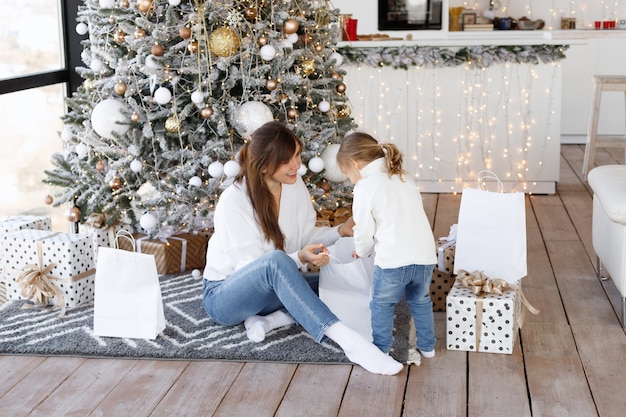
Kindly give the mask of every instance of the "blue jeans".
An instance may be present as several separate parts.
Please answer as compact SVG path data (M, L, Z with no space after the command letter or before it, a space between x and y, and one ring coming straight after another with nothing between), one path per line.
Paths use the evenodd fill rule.
M417 348L426 352L434 350L436 340L434 329L434 318L430 293L430 286L434 265L408 265L399 268L385 269L376 266L373 279L373 296L370 306L372 316L371 320L373 336L373 342L383 353L389 353L393 343L394 309L396 304L405 296L414 321L417 335Z
M339 320L320 299L314 290L319 280L318 276L304 277L293 260L284 251L273 251L254 261L232 274L223 281L204 281L203 301L205 310L210 318L218 324L228 326L238 325L251 316L256 315L266 315L283 307L317 342L321 341L327 329Z

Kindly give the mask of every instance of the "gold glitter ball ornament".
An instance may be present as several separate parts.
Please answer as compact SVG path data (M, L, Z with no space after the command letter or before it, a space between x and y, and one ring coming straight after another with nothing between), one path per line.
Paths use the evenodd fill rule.
M118 190L122 188L122 182L120 178L116 177L114 177L110 182L109 184L110 188L114 191Z
M337 111L338 117L343 118L347 117L351 115L351 109L349 106L345 105L339 105Z
M300 66L300 71L302 75L306 76L310 75L315 72L316 68L315 61L312 59L302 59Z
M171 133L175 133L179 131L181 127L181 123L176 116L171 116L166 119L165 124L165 128L167 132Z
M228 27L221 27L212 32L209 37L209 48L216 56L225 57L232 56L239 49L240 43L240 39L237 33L232 29Z

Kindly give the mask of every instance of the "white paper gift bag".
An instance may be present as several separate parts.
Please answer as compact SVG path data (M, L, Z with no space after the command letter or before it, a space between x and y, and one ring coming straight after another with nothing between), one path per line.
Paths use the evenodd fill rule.
M354 248L354 239L350 237L340 239L333 245L328 248L330 255L330 263L320 268L319 283L319 297L342 322L359 333L368 340L372 341L370 302L372 298L374 265L374 255L367 258L353 259L352 255Z
M165 329L165 322L162 298L155 259L153 255L106 247L100 247L98 251L97 267L95 279L94 316L94 334L100 336L151 339L155 339L159 333Z
M462 193L458 219L454 265L455 275L459 270L474 271L482 271L491 279L501 278L512 284L527 275L526 219L524 193L519 192L503 193L501 185L495 174L486 177L495 179L499 185L497 192L485 190L479 173L479 189L465 188Z

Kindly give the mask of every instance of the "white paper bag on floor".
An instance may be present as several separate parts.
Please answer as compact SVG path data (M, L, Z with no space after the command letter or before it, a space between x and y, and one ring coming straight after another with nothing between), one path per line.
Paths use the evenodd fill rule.
M100 336L151 339L155 339L159 333L165 329L165 320L161 292L155 259L153 255L106 247L99 247L98 254L94 294L94 334Z
M372 298L374 265L374 255L367 258L353 259L352 254L354 247L354 239L350 237L340 239L333 245L328 248L330 255L330 263L320 268L319 283L319 297L343 323L359 333L368 340L372 341L370 302Z
M482 187L478 189L465 188L462 193L457 229L454 269L456 275L460 269L470 272L481 271L491 279L501 278L512 284L527 275L526 215L524 193L518 192L504 193L501 188L501 184L496 176L487 176L500 184L498 191L488 191Z

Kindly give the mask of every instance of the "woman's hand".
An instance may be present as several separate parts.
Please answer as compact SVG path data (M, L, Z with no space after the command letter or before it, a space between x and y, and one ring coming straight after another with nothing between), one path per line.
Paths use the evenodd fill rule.
M298 252L298 256L301 262L304 264L308 263L315 266L320 266L328 264L330 262L328 249L321 243L317 243L315 244L310 244L306 246Z
M347 219L344 223L340 225L338 229L337 229L340 236L342 237L346 237L353 236L353 229L355 225L355 223L353 218L351 215L351 217Z

